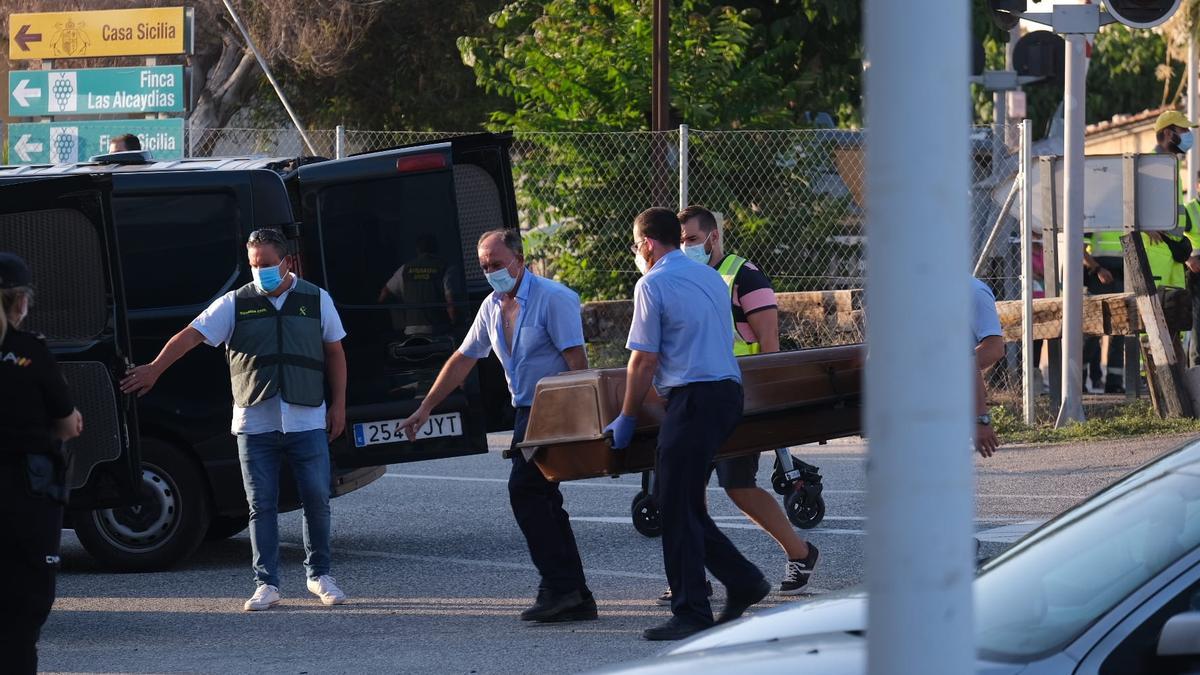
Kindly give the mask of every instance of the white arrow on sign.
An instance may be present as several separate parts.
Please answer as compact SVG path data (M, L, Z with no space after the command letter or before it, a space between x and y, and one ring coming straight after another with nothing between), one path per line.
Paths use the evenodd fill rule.
M13 149L24 163L32 161L31 157L29 153L39 153L43 152L44 146L42 142L30 142L31 134L23 134L18 140Z
M12 92L14 98L21 107L29 107L28 98L40 98L42 95L42 90L39 88L31 88L27 86L30 82L27 78L18 81L16 88Z

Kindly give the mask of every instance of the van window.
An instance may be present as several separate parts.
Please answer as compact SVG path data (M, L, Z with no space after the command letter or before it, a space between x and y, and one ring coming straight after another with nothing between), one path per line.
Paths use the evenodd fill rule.
M459 295L463 269L452 182L449 172L437 172L338 185L327 188L320 195L320 223L328 290L339 304L384 306L397 303L434 304ZM412 270L433 270L423 282L428 286L413 298L410 289L414 284ZM407 265L408 276L401 269Z
M245 256L239 227L240 215L235 196L227 191L171 194L114 195L112 202L123 260L123 269L128 307L132 310L205 304L230 289Z

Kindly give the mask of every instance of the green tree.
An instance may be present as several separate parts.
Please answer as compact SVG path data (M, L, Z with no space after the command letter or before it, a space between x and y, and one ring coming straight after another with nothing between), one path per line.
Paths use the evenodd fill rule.
M641 208L673 201L662 188L677 169L673 135L615 136L596 132L641 130L648 128L651 74L651 2L628 0L601 4L570 0L516 0L491 17L492 30L485 35L459 39L462 56L483 88L512 101L512 109L494 111L492 127L533 131L576 131L579 135L525 136L520 146L518 186L529 222L556 225L554 237L531 237L530 253L547 262L554 274L590 299L627 297L636 277L628 250L630 223ZM831 109L845 122L858 115L859 30L856 3L797 0L779 3L799 13L800 19L768 2L727 5L687 0L673 3L670 26L671 104L682 120L700 129L775 129L801 126L805 110ZM786 241L792 255L825 242L837 208L821 208L831 200L849 201L846 195L834 197L813 190L811 176L802 176L790 155L803 154L810 165L814 155L787 138L766 134L750 136L739 149L697 138L689 166L693 174L705 177L695 199L727 214L730 236L743 242L742 252L779 250L770 239ZM775 200L783 204L779 212L764 216L762 203ZM820 42L827 33L838 33L839 39Z

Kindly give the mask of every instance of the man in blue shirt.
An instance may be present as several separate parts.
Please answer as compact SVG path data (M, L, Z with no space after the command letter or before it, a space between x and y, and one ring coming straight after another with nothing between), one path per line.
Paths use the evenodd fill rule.
M478 242L479 263L495 292L484 300L462 345L449 359L416 412L401 423L411 440L446 396L462 384L477 362L495 351L504 370L516 412L512 442L515 447L524 437L537 382L544 377L587 367L578 294L561 284L538 276L525 268L520 232L508 228L486 232ZM519 616L525 621L552 622L597 619L597 605L586 583L577 546L557 483L548 481L534 463L515 452L509 479L510 504L541 578L536 603Z
M648 640L679 640L714 625L706 584L705 567L727 588L727 602L716 622L732 621L769 594L771 586L760 570L739 552L708 515L705 496L708 473L717 448L728 438L741 418L743 403L741 373L732 351L733 326L728 288L718 272L709 266L695 264L679 251L681 230L674 211L653 207L636 216L633 229L635 262L644 275L635 285L633 319L626 347L631 350L622 412L605 430L613 432L613 448L624 448L630 443L638 414L651 383L668 402L658 435L655 494L662 520L664 565L672 593L672 619L643 633Z
M999 444L987 405L984 373L1004 356L1004 347L1003 334L995 305L995 298L990 288L980 280L972 277L972 329L975 346L976 363L975 376L975 395L977 419L975 440L977 451L984 457L991 457Z

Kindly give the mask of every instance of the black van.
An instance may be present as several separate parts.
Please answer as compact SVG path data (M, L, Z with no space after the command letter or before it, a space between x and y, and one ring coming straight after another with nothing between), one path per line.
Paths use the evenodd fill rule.
M418 406L446 358L462 339L480 302L491 292L478 266L474 245L481 232L498 227L518 227L507 135L478 134L340 159L191 159L161 162L130 152L73 165L0 167L0 250L16 251L31 262L37 297L27 326L46 335L63 366L85 419L85 433L70 444L71 526L94 558L111 567L128 570L162 569L188 556L204 540L228 537L244 529L248 518L234 438L230 433L231 393L224 353L204 346L192 351L164 374L149 395L136 400L122 394L115 384L130 365L149 362L170 338L215 299L251 280L243 242L256 227L278 227L292 240L300 274L330 292L348 333L344 343L348 364L347 433L332 443L335 496L377 480L386 464L487 452L486 432L512 426L507 391L499 365L490 359L438 409L415 443L406 440L396 426ZM291 479L282 480L281 510L299 507Z

